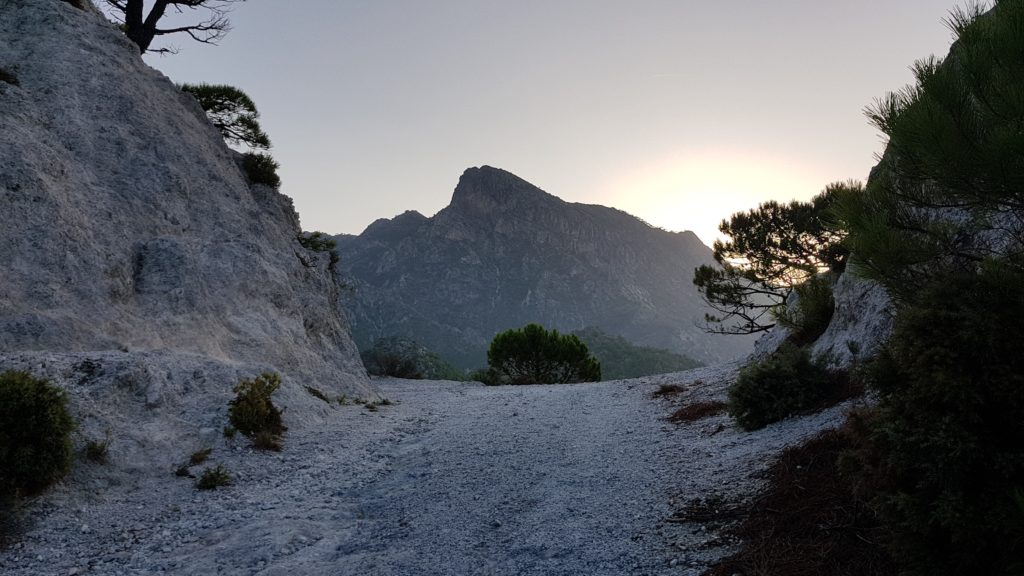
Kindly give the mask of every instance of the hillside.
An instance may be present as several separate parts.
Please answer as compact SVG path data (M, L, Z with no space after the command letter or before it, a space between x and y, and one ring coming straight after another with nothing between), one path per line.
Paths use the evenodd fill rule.
M0 65L17 79L0 85L0 248L0 369L18 368L52 380L67 390L82 439L110 435L114 466L162 473L187 450L224 426L226 405L238 380L268 370L281 373L285 384L276 397L298 429L330 416L328 410L303 387L316 385L333 394L374 396L354 346L327 256L306 250L295 240L301 228L291 200L274 189L248 183L238 165L238 154L229 149L193 98L143 62L136 47L98 13L51 0L7 0L0 9Z
M732 359L749 351L750 339L706 334L698 325L706 311L691 281L694 267L712 261L710 250L691 232L674 233L655 228L624 212L602 206L568 203L503 170L486 166L468 169L460 179L449 206L429 218L413 211L372 223L360 236L338 236L339 273L354 289L354 298L347 303L357 343L363 347L382 337L398 336L416 340L464 369L486 364L485 350L495 333L534 322L566 332L592 326L640 345L666 349L706 362Z

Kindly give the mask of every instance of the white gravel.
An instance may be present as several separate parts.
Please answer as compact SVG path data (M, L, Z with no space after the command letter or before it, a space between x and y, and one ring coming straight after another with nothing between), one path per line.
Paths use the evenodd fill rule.
M79 462L71 480L31 504L20 543L0 553L0 573L11 576L84 574L439 575L445 574L550 575L695 574L729 549L701 527L664 521L690 499L716 494L742 499L757 488L752 476L781 448L836 422L842 408L775 425L756 433L742 433L723 415L679 427L662 419L675 405L723 395L723 385L735 374L735 364L677 374L606 383L552 386L491 387L451 382L380 380L375 383L396 404L372 413L361 406L334 406L335 415L318 431L305 426L288 437L281 454L252 452L244 439L216 438L209 465L222 464L237 476L233 486L203 493L168 470L122 483L117 453L108 466ZM650 398L661 383L688 384L688 391L670 401ZM195 448L182 447L181 461Z

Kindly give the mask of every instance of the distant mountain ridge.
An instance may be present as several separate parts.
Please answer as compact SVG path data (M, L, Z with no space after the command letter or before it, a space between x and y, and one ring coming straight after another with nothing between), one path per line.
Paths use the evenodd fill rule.
M496 332L534 322L566 332L592 326L637 344L672 350L704 362L727 360L750 350L750 339L705 334L698 325L706 309L691 281L695 266L713 261L710 250L691 232L668 232L619 210L602 206L568 203L504 170L485 166L464 171L449 205L431 218L413 211L372 223L361 235L337 235L341 277L355 289L354 298L347 300L354 334L360 347L366 347L379 337L399 336L414 339L464 368L484 365L486 348Z

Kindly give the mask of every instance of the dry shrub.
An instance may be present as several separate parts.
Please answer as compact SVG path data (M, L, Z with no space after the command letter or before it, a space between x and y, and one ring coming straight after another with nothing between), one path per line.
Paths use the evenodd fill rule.
M750 504L748 516L729 532L743 542L741 549L706 572L706 576L728 576L739 573L748 576L808 576L826 574L833 576L890 576L899 572L885 548L886 534L866 499L861 497L852 476L841 474L839 463L846 454L858 448L859 441L853 431L848 428L825 431L802 445L785 450L767 473L767 489Z
M685 391L685 387L677 384L661 384L656 391L651 394L652 398L662 398L677 395Z
M676 423L687 423L695 421L720 414L726 411L728 406L725 402L719 401L703 401L686 405L673 412L668 418L669 421Z

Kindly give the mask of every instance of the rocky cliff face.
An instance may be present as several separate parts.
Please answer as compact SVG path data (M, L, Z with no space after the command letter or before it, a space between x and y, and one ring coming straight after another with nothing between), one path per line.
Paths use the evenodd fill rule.
M356 339L364 346L379 337L400 336L414 339L464 367L485 365L485 350L496 332L534 322L564 331L594 326L638 344L674 350L706 362L730 359L748 351L750 339L705 334L697 325L706 311L691 281L694 267L712 261L710 250L691 232L675 233L655 228L628 214L608 207L568 203L507 172L486 166L465 171L457 185L450 205L431 218L412 212L371 224L360 236L339 236L340 271L356 292L350 310Z
M195 101L139 58L136 48L99 14L53 0L4 0L0 5L0 66L14 73L18 83L0 83L0 271L0 367L26 368L69 385L78 407L87 401L107 423L133 415L138 425L171 414L189 421L161 435L188 434L188 425L220 427L231 388L238 378L269 370L280 372L286 380L278 402L288 405L296 425L312 424L324 410L322 402L308 397L304 385L353 396L373 396L350 333L327 255L307 251L295 240L301 229L290 199L267 187L248 185L237 164L237 154L228 149Z

